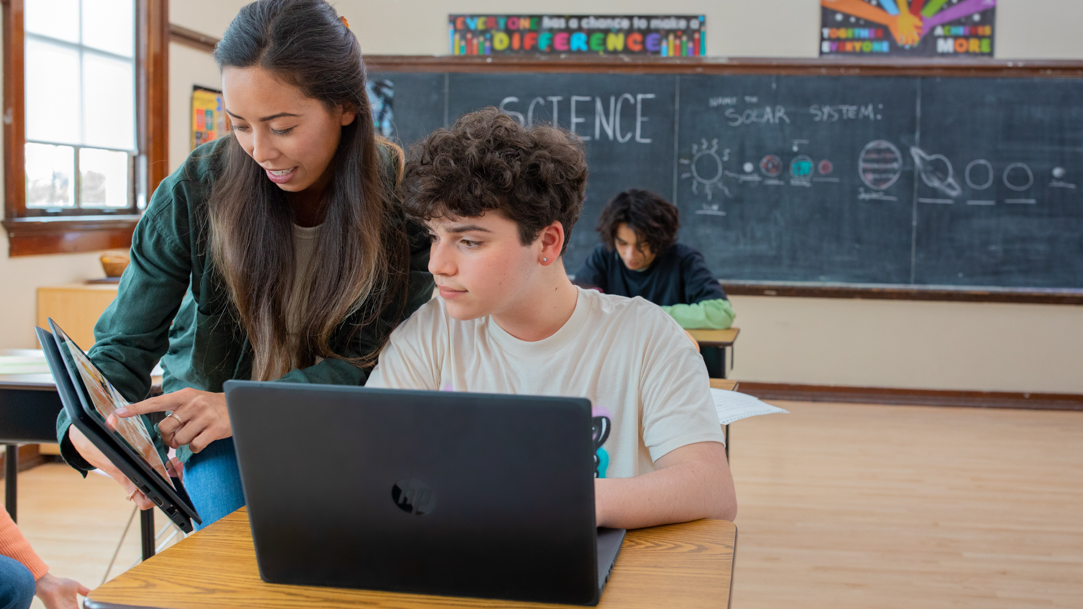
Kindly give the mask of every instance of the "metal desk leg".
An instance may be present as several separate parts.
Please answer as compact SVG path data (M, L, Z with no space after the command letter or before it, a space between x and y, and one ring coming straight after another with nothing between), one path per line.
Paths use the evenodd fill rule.
M142 559L146 560L155 555L154 508L140 511L141 544L142 548Z
M8 513L13 521L17 522L17 486L18 464L18 445L14 444L6 444L6 476L5 485L6 489L5 506Z
M726 378L725 351L725 347L706 346L701 349L701 354L707 369L710 378Z

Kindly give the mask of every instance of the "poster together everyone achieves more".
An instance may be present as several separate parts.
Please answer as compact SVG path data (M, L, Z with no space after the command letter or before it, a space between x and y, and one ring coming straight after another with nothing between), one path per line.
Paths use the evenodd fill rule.
M974 57L992 57L994 52L996 0L821 0L820 56L904 56L969 58Z

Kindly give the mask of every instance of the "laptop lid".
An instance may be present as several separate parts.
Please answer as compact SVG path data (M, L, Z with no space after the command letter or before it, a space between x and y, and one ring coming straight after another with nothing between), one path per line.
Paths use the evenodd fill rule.
M356 387L229 381L225 390L261 576L267 582L373 589L404 592L595 605L608 570L599 577L595 522L591 406L587 399L371 389Z
M51 318L47 320L53 333L36 327L36 333L51 371L63 406L75 426L138 488L186 533L193 531L192 520L201 521L179 478L170 465L161 459L141 418L120 419L115 429L106 425L106 419L115 409L128 403L84 353Z

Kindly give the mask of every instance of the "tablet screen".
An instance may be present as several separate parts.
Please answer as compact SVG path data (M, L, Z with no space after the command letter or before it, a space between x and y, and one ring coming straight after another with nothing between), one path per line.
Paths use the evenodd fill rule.
M112 385L78 347L66 336L62 336L63 342L67 346L89 395L91 404L102 418L104 422L116 409L130 404ZM162 460L141 417L136 416L128 418L113 417L116 422L115 431L172 487L172 481Z

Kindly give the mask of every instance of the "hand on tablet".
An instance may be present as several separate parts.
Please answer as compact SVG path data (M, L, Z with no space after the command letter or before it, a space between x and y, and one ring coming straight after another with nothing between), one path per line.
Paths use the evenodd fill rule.
M154 503L140 492L133 483L110 462L101 451L94 446L78 428L71 426L68 433L69 438L76 449L85 460L111 477L121 485L126 495L130 496L131 500L142 510L154 508Z
M213 441L233 436L224 394L203 391L187 388L175 392L145 400L116 411L116 415L126 418L132 416L154 412L172 412L157 426L165 443L174 448L187 444L193 452L198 453Z

